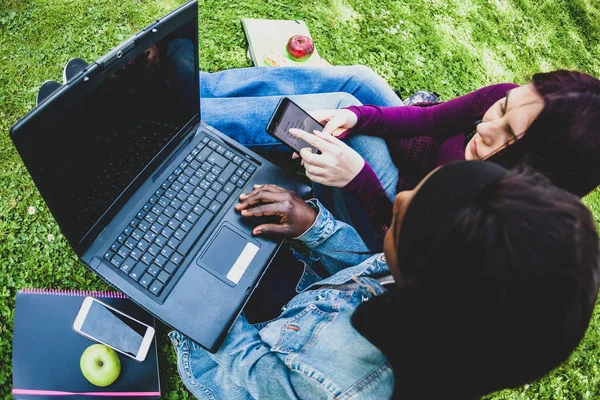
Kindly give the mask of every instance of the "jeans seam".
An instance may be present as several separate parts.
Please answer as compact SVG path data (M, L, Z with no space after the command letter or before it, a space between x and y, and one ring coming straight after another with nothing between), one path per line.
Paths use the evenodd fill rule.
M176 352L178 356L177 368L180 376L185 377L182 381L189 391L193 393L197 390L202 392L211 399L215 399L215 397L211 391L203 385L197 382L193 376L189 362L190 352L189 339L180 334L176 334L173 336L179 336L175 339L180 343L176 346ZM187 341L187 350L186 345L182 344L183 341Z
M346 399L351 398L363 391L365 387L369 386L370 383L381 376L385 372L390 369L387 361L376 369L366 376L361 380L357 382L348 389L338 396L338 399Z

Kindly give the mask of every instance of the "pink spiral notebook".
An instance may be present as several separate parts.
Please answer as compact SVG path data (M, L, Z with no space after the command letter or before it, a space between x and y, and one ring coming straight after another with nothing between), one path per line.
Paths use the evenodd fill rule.
M140 363L123 355L119 355L122 367L120 375L114 383L107 387L97 387L88 382L81 373L79 362L81 355L86 348L94 342L75 332L72 328L73 321L85 296L93 296L145 323L155 327L155 318L119 292L70 291L46 289L24 289L17 292L14 321L12 366L13 374L13 395L15 399L56 399L57 397L106 399L125 398L159 399L161 395L156 337L144 362Z

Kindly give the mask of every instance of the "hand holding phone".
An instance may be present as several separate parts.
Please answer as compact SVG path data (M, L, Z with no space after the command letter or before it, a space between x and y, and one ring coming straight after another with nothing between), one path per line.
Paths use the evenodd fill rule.
M318 131L313 135L301 130L293 129L291 131L292 135L309 143L320 150L320 154L314 154L305 148L300 151L307 177L314 182L333 187L343 187L355 178L362 169L365 163L361 155L342 141L332 135Z
M267 132L301 155L307 176L311 181L334 187L343 187L355 177L364 166L364 160L357 152L340 140L328 133L322 133L323 127L320 123L288 98L284 96L280 101L267 126ZM336 115L344 117L341 125L356 124L355 118L346 121L348 116L343 113L333 113L331 117L332 122ZM346 110L339 110L349 112L355 117L353 112ZM306 148L311 150L300 151ZM333 124L338 123L339 118Z
M267 133L268 133L295 151L299 153L302 148L309 147L315 154L319 150L312 146L305 141L296 137L289 132L290 129L294 128L303 130L312 134L314 130L322 131L323 127L319 122L312 117L305 111L287 97L283 97L276 108L266 128Z
M154 328L133 318L118 310L92 297L88 296L84 299L73 324L73 329L78 333L94 341L104 344L118 352L139 362L144 361L151 345L155 334Z
M323 109L319 110L310 111L311 116L317 120L321 124L325 124L322 132L330 134L341 139L345 138L348 134L348 130L352 128L356 125L358 119L355 113L347 109Z

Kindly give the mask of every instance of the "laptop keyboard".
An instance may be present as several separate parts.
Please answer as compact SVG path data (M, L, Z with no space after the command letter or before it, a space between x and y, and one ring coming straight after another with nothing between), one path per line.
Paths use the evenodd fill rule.
M123 231L105 254L104 258L144 289L157 297L175 283L172 278L197 240L223 206L238 190L243 187L257 169L256 165L225 146L216 142L205 136L201 141L179 165L162 184Z

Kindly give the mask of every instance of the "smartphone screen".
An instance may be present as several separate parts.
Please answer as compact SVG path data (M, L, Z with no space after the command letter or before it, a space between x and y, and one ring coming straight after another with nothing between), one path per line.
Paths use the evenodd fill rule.
M317 149L310 145L305 141L293 136L288 129L295 128L303 130L312 134L314 130L322 131L323 127L306 112L290 100L284 97L280 102L267 127L267 132L280 140L289 146L297 152L304 148L308 147L312 149L313 153L318 153Z
M80 333L105 344L133 358L137 357L149 327L123 314L105 306L101 303L97 301L92 301L88 311L79 329Z

